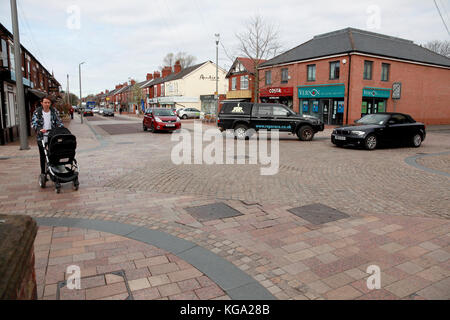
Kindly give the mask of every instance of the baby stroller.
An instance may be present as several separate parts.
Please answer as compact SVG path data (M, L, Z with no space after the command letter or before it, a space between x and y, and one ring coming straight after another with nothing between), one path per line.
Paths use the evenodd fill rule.
M67 128L57 128L49 131L47 144L43 139L39 142L43 144L46 161L46 171L45 175L40 175L39 184L41 188L46 188L47 174L54 183L56 193L60 193L61 187L61 183L73 182L73 190L78 190L79 184L78 178L79 168L75 158L76 138Z

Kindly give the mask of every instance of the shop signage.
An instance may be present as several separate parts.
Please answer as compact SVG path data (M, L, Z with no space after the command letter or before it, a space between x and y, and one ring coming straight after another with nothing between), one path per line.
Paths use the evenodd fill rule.
M345 91L345 84L339 84L337 85L315 86L302 86L298 87L298 98L337 98L344 97Z
M201 80L208 80L215 81L216 79L216 77L212 75L204 76L206 75L201 74L199 78Z
M264 88L260 89L260 95L261 97L280 96L293 96L293 87L272 87L268 88Z
M389 98L390 96L390 89L386 89L376 88L365 87L364 89L363 87L363 97L385 98Z

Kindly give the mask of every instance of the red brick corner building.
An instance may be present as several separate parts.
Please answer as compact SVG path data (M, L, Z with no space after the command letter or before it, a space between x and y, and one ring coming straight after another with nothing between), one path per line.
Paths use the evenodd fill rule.
M411 41L394 37L351 28L340 30L315 36L314 38L260 65L258 69L260 80L260 101L283 101L297 112L315 116L323 120L325 124L332 124L336 125L352 123L365 114L380 112L398 112L410 114L415 120L429 124L450 124L450 59L415 44ZM401 84L400 90L394 90Z

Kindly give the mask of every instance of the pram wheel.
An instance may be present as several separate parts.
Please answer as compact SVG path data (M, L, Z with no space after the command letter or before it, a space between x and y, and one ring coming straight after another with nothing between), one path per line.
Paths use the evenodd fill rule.
M79 183L78 179L77 179L73 181L73 188L76 192L79 188Z
M44 174L40 174L39 179L39 185L41 188L45 188L46 186L46 180L47 182L46 175Z
M58 195L60 193L61 189L61 184L59 183L55 183L55 191Z

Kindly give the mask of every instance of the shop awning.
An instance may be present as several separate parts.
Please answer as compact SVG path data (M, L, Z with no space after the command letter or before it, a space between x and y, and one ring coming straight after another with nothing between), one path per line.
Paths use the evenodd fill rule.
M28 89L27 92L30 93L39 99L41 99L47 94L45 93L35 89Z

